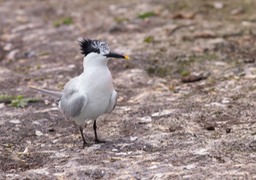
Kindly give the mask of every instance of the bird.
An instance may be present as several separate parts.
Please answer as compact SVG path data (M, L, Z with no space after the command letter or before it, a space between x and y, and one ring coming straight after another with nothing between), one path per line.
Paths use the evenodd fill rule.
M95 139L95 143L100 143L105 142L98 139L97 130L97 126L96 122L98 118L102 115L107 113L111 113L114 109L116 105L118 95L114 88L112 76L110 71L108 67L108 62L109 58L129 59L128 55L122 55L117 53L111 52L109 46L106 42L99 40L94 40L84 38L79 41L81 52L84 57L83 60L83 71L80 75L75 77L66 83L62 91L57 91L39 88L34 86L30 86L30 88L41 93L57 98L57 105L59 110L63 113L66 118L75 122L79 127L80 132L83 142L83 148L89 144L85 139L83 132L83 128L85 127L87 121L93 120L93 127Z

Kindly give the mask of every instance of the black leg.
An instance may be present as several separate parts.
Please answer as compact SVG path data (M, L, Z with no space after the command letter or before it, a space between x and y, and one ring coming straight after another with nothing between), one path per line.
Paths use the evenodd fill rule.
M104 143L104 141L100 141L98 138L97 133L97 129L96 120L94 120L93 129L94 129L95 139L95 143Z
M82 137L83 143L83 148L87 145L87 141L86 143L83 132L83 128L82 127L78 127L80 128L80 132Z

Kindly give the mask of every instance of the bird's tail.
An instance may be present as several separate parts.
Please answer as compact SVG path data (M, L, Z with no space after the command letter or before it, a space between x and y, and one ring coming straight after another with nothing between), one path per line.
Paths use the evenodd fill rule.
M64 94L62 92L51 90L42 89L32 86L30 86L28 87L39 92L43 94L51 96L57 98L62 98L60 97Z

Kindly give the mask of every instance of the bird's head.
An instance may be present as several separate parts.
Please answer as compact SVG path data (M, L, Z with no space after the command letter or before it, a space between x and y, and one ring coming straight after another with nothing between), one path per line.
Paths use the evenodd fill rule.
M118 58L129 59L129 57L124 55L119 54L111 52L109 47L107 43L102 41L96 40L84 39L80 41L80 46L82 54L86 57L89 56L93 56L96 60L97 56L99 59L114 58Z

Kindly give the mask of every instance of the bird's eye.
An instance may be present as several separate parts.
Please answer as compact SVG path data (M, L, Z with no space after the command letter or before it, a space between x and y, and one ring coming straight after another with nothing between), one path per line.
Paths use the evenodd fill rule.
M101 52L104 54L108 54L109 53L109 49L107 45L102 43L100 46Z

